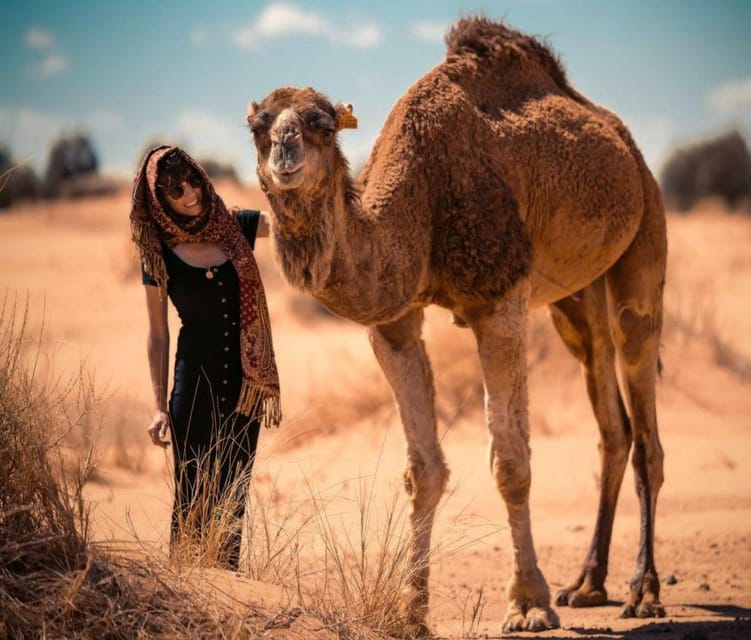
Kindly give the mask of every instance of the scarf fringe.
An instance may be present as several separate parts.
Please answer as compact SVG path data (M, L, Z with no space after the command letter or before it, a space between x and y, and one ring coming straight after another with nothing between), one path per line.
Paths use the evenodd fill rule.
M281 405L279 392L271 388L260 386L245 378L243 381L236 409L237 412L243 415L250 416L252 411L257 412L264 427L269 428L272 426L278 427L282 418Z

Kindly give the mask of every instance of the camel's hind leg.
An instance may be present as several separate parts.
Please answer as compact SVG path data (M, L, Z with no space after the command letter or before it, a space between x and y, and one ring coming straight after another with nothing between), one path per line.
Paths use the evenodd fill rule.
M529 491L531 483L525 341L528 286L525 282L509 294L491 313L463 314L476 335L484 379L486 416L490 435L490 454L491 470L507 509L513 548L513 574L507 587L509 604L503 626L504 631L539 631L559 626L558 617L550 606L550 596L547 584L538 566L532 537L529 504Z
M645 186L653 191L636 237L627 250L606 275L612 303L612 313L615 342L618 349L626 398L630 412L633 436L632 464L641 514L640 541L636 572L631 582L631 595L622 612L625 617L647 617L662 616L666 613L659 601L659 582L654 561L654 528L657 494L663 482L663 451L659 439L656 412L656 381L658 374L658 353L662 319L662 300L667 252L665 221L661 203L652 181Z
M435 511L448 479L448 471L437 435L433 378L430 365L421 336L423 310L418 308L392 323L370 327L369 335L376 356L392 389L404 428L407 444L407 468L404 475L405 486L411 500L410 520L412 535L410 586L407 595L407 622L417 636L429 633L425 621L428 604L428 588L430 543Z
M556 604L576 607L602 605L608 600L605 584L608 567L608 555L616 505L627 462L631 439L630 423L619 391L615 365L615 352L608 321L608 308L604 276L575 295L557 302L550 307L554 324L569 350L581 362L591 403L600 431L601 484L597 517L592 541L581 572L575 580L556 595Z

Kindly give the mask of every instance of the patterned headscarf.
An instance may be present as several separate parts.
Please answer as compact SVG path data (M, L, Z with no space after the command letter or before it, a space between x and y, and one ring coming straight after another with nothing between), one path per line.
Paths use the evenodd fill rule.
M252 251L235 216L228 211L202 167L178 147L161 146L148 151L135 177L130 216L132 239L138 248L145 271L155 279L162 295L166 295L168 277L163 254L163 243L206 242L214 243L222 249L232 263L238 275L240 292L240 345L242 369L244 378L236 410L243 415L250 415L251 411L260 409L264 426L279 425L281 418L280 389L272 342L270 322L264 290L259 271ZM189 219L165 209L157 194L157 179L161 160L176 153L181 159L203 178L203 210L200 215Z

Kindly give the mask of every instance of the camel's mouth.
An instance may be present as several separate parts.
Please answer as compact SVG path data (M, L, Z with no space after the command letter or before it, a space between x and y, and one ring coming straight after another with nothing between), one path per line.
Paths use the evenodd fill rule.
M293 189L299 187L302 183L304 176L304 168L302 165L293 170L271 170L271 176L276 186L283 189Z

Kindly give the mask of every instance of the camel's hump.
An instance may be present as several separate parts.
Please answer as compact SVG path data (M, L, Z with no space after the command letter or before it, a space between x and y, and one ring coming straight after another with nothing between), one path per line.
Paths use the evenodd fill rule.
M502 22L495 22L479 16L462 17L450 28L445 38L447 49L447 57L470 54L493 62L510 53L529 58L543 67L560 87L570 89L565 70L558 57L544 41L508 27Z

